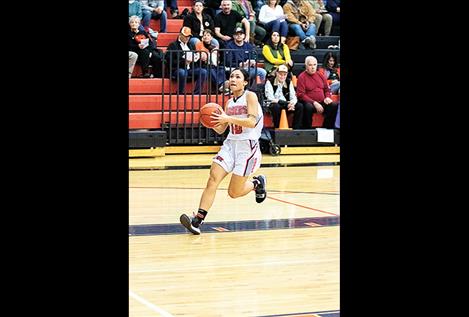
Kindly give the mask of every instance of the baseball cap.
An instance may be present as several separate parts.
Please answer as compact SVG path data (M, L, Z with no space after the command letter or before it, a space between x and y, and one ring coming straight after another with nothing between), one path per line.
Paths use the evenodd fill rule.
M237 33L241 33L245 34L245 32L243 28L239 27L237 27L234 33L236 34Z
M187 37L192 35L191 29L189 27L186 26L182 27L180 34L181 33L183 35Z
M285 65L283 64L279 66L277 70L277 72L287 72L288 74L288 67Z

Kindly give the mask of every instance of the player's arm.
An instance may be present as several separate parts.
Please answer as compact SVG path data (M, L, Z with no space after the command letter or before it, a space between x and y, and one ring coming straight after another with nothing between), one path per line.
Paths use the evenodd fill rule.
M226 122L222 123L219 123L214 127L212 129L219 134L223 134L228 126L228 123ZM226 111L226 108L229 100L225 101L224 112Z

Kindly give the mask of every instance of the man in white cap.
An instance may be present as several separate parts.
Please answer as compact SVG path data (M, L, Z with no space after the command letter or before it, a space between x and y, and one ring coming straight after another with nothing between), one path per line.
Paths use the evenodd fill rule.
M284 109L288 112L294 112L293 124L292 129L311 129L311 125L308 127L304 125L304 115L309 115L311 118L312 112L304 113L304 105L297 100L295 89L292 81L288 78L288 68L284 63L278 67L275 77L269 77L265 84L265 93L266 99L271 102L269 107L275 128L279 128L280 116L282 109Z

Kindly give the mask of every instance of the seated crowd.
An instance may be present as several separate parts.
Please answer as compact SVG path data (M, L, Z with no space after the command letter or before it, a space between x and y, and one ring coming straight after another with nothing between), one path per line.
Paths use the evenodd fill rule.
M339 105L331 99L331 95L340 95L340 70L338 57L333 51L327 52L320 68L314 56L306 56L304 71L299 74L295 86L292 74L293 62L286 37L293 36L299 37L299 49L316 49L316 37L322 24L322 35L330 35L332 25L340 23L340 0L233 0L195 0L191 12L183 17L182 27L176 39L167 46L166 53L157 48L158 33L150 28L150 19L159 20L161 33L165 33L167 28L166 0L129 0L129 79L136 64L140 65L143 78L163 78L163 61L166 66L166 76L177 82L179 94L183 94L189 77L195 82L193 94L202 94L202 90L207 81L211 91L229 94L228 75L231 68L243 67L248 71L252 85L262 84L265 88L265 100L272 115L274 127L279 127L281 109L293 113L293 129L310 129L312 125L312 113L321 113L324 117L323 128L337 128L336 121ZM177 0L168 0L172 18L178 18ZM256 47L262 47L263 65L258 65L260 58L256 54Z

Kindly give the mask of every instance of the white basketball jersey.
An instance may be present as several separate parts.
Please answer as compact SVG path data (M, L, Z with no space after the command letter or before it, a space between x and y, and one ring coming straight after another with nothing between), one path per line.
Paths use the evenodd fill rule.
M240 125L229 124L229 133L226 139L239 140L259 140L263 126L263 111L258 101L257 105L258 109L258 114L256 120L256 125L254 128L250 128L239 126ZM230 116L241 118L248 118L248 110L246 96L248 91L246 91L234 101L234 97L230 99L227 104L226 113Z

